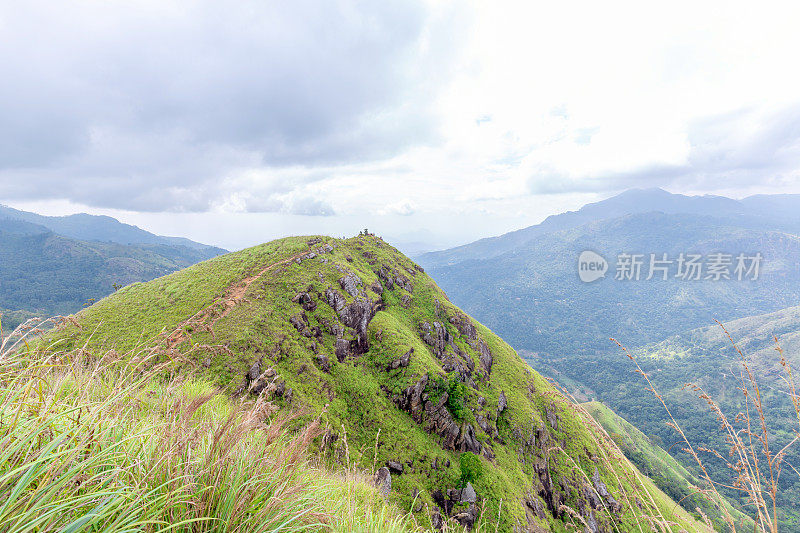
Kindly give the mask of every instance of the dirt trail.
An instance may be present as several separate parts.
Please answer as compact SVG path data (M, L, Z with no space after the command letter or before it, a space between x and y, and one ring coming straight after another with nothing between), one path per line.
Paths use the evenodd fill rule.
M224 317L237 305L243 300L246 293L251 284L260 278L267 272L275 267L289 263L310 253L306 251L298 253L287 258L270 264L266 266L256 274L243 279L234 286L228 288L224 295L179 324L167 337L166 342L168 348L172 348L187 340L189 336L186 331L186 326L191 326L195 329L204 329L213 333L213 324L218 320Z

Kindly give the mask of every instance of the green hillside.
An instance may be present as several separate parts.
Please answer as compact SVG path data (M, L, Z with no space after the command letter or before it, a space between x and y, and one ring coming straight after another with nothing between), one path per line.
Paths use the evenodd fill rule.
M729 530L721 507L725 506L726 512L735 518L738 530L749 531L754 527L753 520L732 507L728 501L720 499L707 492L700 492L709 486L689 471L675 459L634 426L600 402L594 401L582 405L603 428L627 457L642 473L650 477L657 486L688 511L694 512L699 508L714 524L716 529Z
M79 240L56 234L42 226L18 220L0 219L0 309L20 310L45 316L74 313L92 300L99 300L119 287L138 281L147 281L217 255L220 251L211 248L199 249L181 245L159 244L125 244Z
M101 216L82 213L64 216L45 216L0 205L0 219L19 221L43 227L56 234L66 237L83 241L110 242L126 245L135 244L181 246L201 252L207 257L212 257L225 252L225 250L193 241L189 239L177 237L167 237L153 234L135 226L123 223L109 216Z
M63 349L86 346L89 351L150 347L150 353L172 364L173 375L210 381L237 398L257 398L280 412L296 412L299 423L319 418L325 430L314 444L327 464L361 468L371 473L386 465L391 476L390 499L402 509L412 509L420 524L439 525L442 518L470 526L476 521L496 531L567 531L576 527L593 531L638 531L658 522L671 531L705 529L638 473L584 411L567 400L498 337L455 307L420 267L375 236L368 235L345 240L322 237L287 238L209 260L150 282L130 285L75 315L76 323L63 326L46 341L58 341Z
M615 338L634 351L645 371L651 376L679 423L695 443L719 450L728 450L717 421L704 401L683 387L688 383L699 383L732 419L743 409L737 353L714 320L726 322L736 342L742 346L762 388L773 445L780 447L793 439L798 427L796 414L782 379L784 372L771 335L778 334L788 362L797 370L800 323L796 307L800 299L800 237L775 229L783 226L767 216L741 216L729 211L730 199L686 198L665 211L616 216L622 210L638 208L626 203L610 206L600 202L575 213L555 216L548 225L553 231L540 231L523 242L512 236L497 237L512 248L487 259L463 257L468 250L483 253L489 239L458 249L458 257L442 254L427 271L455 303L503 337L538 371L555 379L581 401L599 399L659 443L696 475L694 460L672 444L680 438L670 426L663 408L649 391L635 367L610 339ZM677 277L677 256L692 253L707 257L716 252L761 254L763 260L758 279L707 279L685 280ZM800 532L800 476L787 467L779 478L779 515L782 527ZM609 262L605 277L590 283L581 282L577 272L577 257L586 249L598 253ZM639 280L614 279L620 253L641 254L643 262ZM672 258L665 280L658 273L648 280L650 254ZM784 216L797 197L753 200ZM730 481L731 473L724 459L708 457L708 467L719 480ZM735 488L726 493L740 510L746 508L746 498ZM800 450L795 445L786 452L793 467L800 461ZM563 230L557 223L584 222ZM697 214L705 209L714 216ZM649 205L644 194L642 208Z
M540 354L551 363L566 357L563 373L575 370L575 360L593 361L598 353L617 350L607 338L614 337L633 345L659 341L670 335L713 323L714 319L726 321L796 305L800 297L800 237L791 234L742 228L705 216L680 214L646 213L589 223L579 227L540 236L511 251L490 259L464 261L456 264L426 269L454 302L500 335L516 349ZM681 253L705 256L722 251L732 255L761 253L763 258L758 279L710 279L686 280L677 277L677 259ZM586 284L578 278L577 259L586 250L597 252L609 262L609 269L604 278ZM615 280L617 259L622 253L642 255L642 264L639 279ZM666 280L658 272L648 280L650 254L672 259Z
M741 391L743 377L751 388L742 367L739 355L722 327L717 325L691 330L652 344L631 348L631 352L669 407L676 421L694 445L726 452L730 446L715 415L704 400L686 384L696 384L717 403L730 420L737 420L735 426L743 431L743 421L736 415L747 411L748 406ZM792 307L775 312L739 319L723 324L733 341L741 350L757 384L762 400L771 450L779 450L793 441L800 427L782 359L794 370L800 367L799 347L800 307ZM646 387L634 364L621 352L615 357L610 355L572 363L572 375L584 372L580 383L572 385L589 397L598 398L666 449L694 474L698 474L694 460L682 451L681 438L669 424L670 420L662 406ZM793 469L800 459L800 449L795 442L785 450L785 468L780 476L777 494L778 517L784 531L800 531L800 477ZM734 476L726 461L711 454L703 454L703 460L713 479L721 483L729 483ZM751 511L745 494L722 487L722 491L738 508ZM558 362L558 368L566 368L565 362Z

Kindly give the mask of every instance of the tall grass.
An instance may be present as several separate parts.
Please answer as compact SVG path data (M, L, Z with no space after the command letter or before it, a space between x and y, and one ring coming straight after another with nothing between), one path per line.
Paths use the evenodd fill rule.
M3 340L0 352L0 530L6 532L51 531L179 531L183 532L408 531L416 529L413 520L382 500L360 474L334 475L309 459L308 447L319 431L317 422L289 432L292 415L274 415L274 408L263 400L235 402L206 382L164 380L171 362L159 363L156 354L142 349L119 355L112 350L98 354L81 349L66 352L30 348L26 343L37 328L28 324Z
M792 465L784 462L787 450L800 440L800 401L791 367L785 357L776 337L773 337L783 373L780 377L785 387L784 391L791 399L798 424L794 430L794 437L779 449L775 449L765 413L765 406L759 385L746 357L723 324L717 321L737 354L739 367L738 388L742 396L743 409L732 417L725 413L714 399L699 385L690 383L685 386L706 403L718 421L728 449L721 450L707 446L693 445L674 417L668 406L636 359L621 343L612 339L634 363L637 371L647 383L647 388L661 404L668 417L668 425L678 433L684 446L682 450L692 457L709 488L704 491L717 506L731 530L736 531L738 525L725 506L718 505L723 499L719 489L724 488L744 493L748 506L745 510L751 512L755 521L755 530L764 533L777 533L779 529L777 498L780 478L786 468L800 477L800 472ZM713 479L701 457L701 453L708 454L724 462L732 475L728 480Z

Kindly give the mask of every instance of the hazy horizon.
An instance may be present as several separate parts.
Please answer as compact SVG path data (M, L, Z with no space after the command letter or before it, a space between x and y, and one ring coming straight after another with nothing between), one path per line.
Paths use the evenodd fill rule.
M233 249L294 233L352 234L365 226L391 239L446 247L536 224L549 215L575 209L634 187L661 187L674 193L743 196L759 193L800 193L800 73L791 67L800 39L795 27L800 7L783 3L756 6L733 2L701 5L684 1L657 8L636 2L547 4L521 2L485 3L440 0L406 2L264 3L163 2L50 4L46 2L0 3L0 60L13 75L4 81L0 103L0 202L44 214L103 213L159 234L179 235Z
M25 203L13 204L0 202L14 208L49 216L65 216L81 213L111 216L124 223L130 224L159 235L173 237L184 237L206 244L217 246L234 251L274 239L293 235L320 234L338 237L349 237L365 229L382 236L389 242L398 246L404 253L413 254L459 246L482 238L500 235L541 223L547 217L577 210L590 203L594 203L614 197L621 193L598 195L597 199L564 210L551 212L532 222L514 226L515 219L504 220L495 226L487 226L483 232L458 240L454 238L448 239L423 228L415 232L384 234L381 230L386 217L374 217L370 219L354 217L346 221L339 217L337 229L319 228L319 217L304 217L299 215L281 216L285 233L274 229L261 240L241 241L234 237L226 239L226 232L218 227L205 232L203 227L191 226L201 219L213 225L231 216L242 217L234 221L234 226L243 223L242 219L249 215L172 213L160 214L144 214L114 210L100 210L89 208L78 210L79 206L66 203ZM179 227L183 233L169 232L176 220L184 224ZM215 241L204 236L216 234L223 240ZM690 196L724 196L707 193L703 195L685 195ZM739 200L751 195L737 197L729 196L724 197ZM298 231L297 228L308 228L309 232ZM632 188L622 192L648 189ZM675 194L659 187L650 187Z

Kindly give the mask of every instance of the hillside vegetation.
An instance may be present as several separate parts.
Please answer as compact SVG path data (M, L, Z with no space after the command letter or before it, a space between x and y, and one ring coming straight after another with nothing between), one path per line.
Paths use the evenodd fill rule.
M758 386L758 393L764 404L764 415L769 431L769 445L776 451L795 441L800 423L800 414L793 403L791 377L786 370L800 368L800 353L797 349L800 326L800 308L793 307L771 313L735 320L724 324L695 329L669 338L661 342L637 348L632 351L642 367L651 377L663 396L675 407L674 415L677 421L694 441L718 449L727 449L727 441L717 430L715 415L693 391L682 386L685 382L696 384L717 403L725 414L732 420L750 407L741 393L744 370L740 362L739 348ZM784 451L786 468L779 480L779 515L783 526L790 531L800 531L800 475L792 467L800 462L800 449L795 443ZM612 389L604 391L604 396L617 396L621 412L630 413L630 420L645 431L667 441L675 435L663 425L664 415L651 403L626 392ZM721 480L729 473L725 462L709 457L706 466ZM742 505L746 500L745 496L728 490L729 497L738 497Z
M699 475L694 459L681 451L680 440L663 408L611 337L632 348L644 371L649 374L692 442L726 452L726 437L718 432L719 421L695 391L683 389L686 383L698 383L732 420L746 407L741 394L739 355L714 320L725 321L761 386L772 444L779 447L793 440L798 425L780 361L782 356L796 370L799 322L795 306L800 299L800 210L800 195L755 196L743 200L675 195L659 190L633 190L573 212L552 216L540 225L421 257L420 262L455 303L503 337L537 370L559 382L580 400L598 399L623 416L669 452L695 476ZM752 254L760 253L763 259L758 279L678 279L676 259L681 253L708 256L716 252ZM800 477L786 465L779 480L779 520L785 529L800 532ZM590 283L581 282L577 269L578 256L587 249L602 255L610 265L604 277ZM640 279L615 280L617 257L623 253L643 255ZM666 280L658 273L648 280L650 254L672 260ZM731 481L726 460L709 456L707 466L719 481ZM746 496L738 489L722 490L737 508L751 510ZM796 465L799 457L796 445L789 449L787 464ZM778 354L772 335L778 335L784 353Z
M472 260L426 270L455 302L520 350L537 353L552 361L565 358L564 372L569 371L574 358L593 363L598 353L617 352L609 336L636 345L659 341L670 335L712 323L714 319L726 321L783 308L800 302L800 237L780 232L762 231L721 224L714 218L695 215L647 213L589 223L579 227L542 236L513 251L485 260ZM721 251L732 255L761 253L763 258L758 279L708 279L690 280L676 278L676 258L681 254L695 253L704 256ZM605 277L586 284L578 278L578 257L585 250L596 251L608 261L609 269ZM622 253L643 255L639 279L615 279L617 258ZM660 273L647 280L651 252L659 258L664 254L673 260L666 281Z
M698 509L713 521L716 527L722 530L729 530L725 521L725 512L735 519L739 531L750 531L755 528L753 520L731 506L727 500L718 497L708 491L708 483L701 480L633 425L600 402L594 401L582 405L588 411L640 471L646 475L662 490L687 510L694 511Z
M102 531L106 533L138 531L219 532L379 531L404 532L420 531L413 519L382 499L361 473L351 470L332 472L313 460L308 447L320 430L316 423L289 432L291 416L274 416L262 400L233 399L213 384L199 380L167 379L174 362L155 364L153 354L138 349L125 353L73 351L54 351L45 356L24 349L12 350L4 342L0 365L0 530L10 533L40 531Z
M90 353L123 353L138 349L169 365L170 377L208 382L236 400L261 404L266 418L292 413L291 431L318 424L321 433L311 444L327 467L376 473L376 485L401 509L410 511L420 527L441 528L449 524L509 531L566 531L574 528L603 531L706 529L639 473L584 410L567 400L498 337L454 306L421 268L376 237L369 235L343 240L321 237L287 238L207 261L153 281L130 285L86 309L45 339L63 350L85 349Z
M758 387L758 394L763 402L770 447L774 452L793 442L800 423L792 398L787 368L799 369L798 334L800 327L800 308L794 307L771 313L735 320L727 323L691 330L652 344L631 348L631 353L650 378L661 397L668 405L675 420L694 445L727 453L730 445L717 416L691 384L700 387L742 431L744 422L739 414L754 408L742 393L743 380L750 386L749 379L735 346L739 347ZM696 477L700 477L695 460L685 452L681 437L671 425L672 421L633 364L621 351L615 355L611 354L584 359L546 361L541 355L532 359L530 364L548 368L555 376L563 371L581 379L572 381L569 388L589 397L599 399L665 449ZM778 479L778 520L785 531L800 531L800 476L792 468L800 459L800 449L795 443L784 451L786 465ZM727 460L707 453L702 458L713 479L722 484L719 489L737 508L750 511L749 496L740 490L724 488L731 482L732 473Z
M46 316L74 313L94 300L98 300L124 285L138 281L147 281L217 255L219 251L210 247L200 248L160 243L150 244L123 244L112 242L84 241L59 235L42 226L20 220L0 219L0 308ZM14 326L20 320L12 313L3 313L4 327Z

